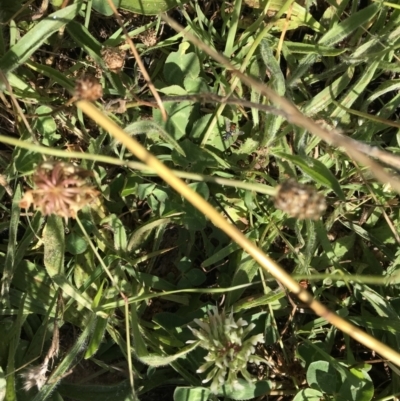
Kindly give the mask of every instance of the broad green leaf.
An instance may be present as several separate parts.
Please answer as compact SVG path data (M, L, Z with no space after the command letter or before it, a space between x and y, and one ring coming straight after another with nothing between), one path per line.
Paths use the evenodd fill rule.
M159 92L163 93L170 96L177 96L179 95L183 96L187 95L187 90L185 89L181 86L176 84L173 84L160 89L159 88Z
M165 109L168 115L168 120L165 122L163 121L161 113L159 109L153 109L153 113L154 121L168 133L168 137L172 137L176 141L177 141L186 135L186 128L190 120L191 115L193 108L193 103L186 101L181 102L173 103L170 102L165 104ZM179 147L176 147L176 144L171 144L177 152L181 153ZM170 140L166 138L163 138L166 142L170 143Z
M166 60L163 68L164 76L168 84L175 85L184 86L184 82L185 78L197 79L200 72L200 62L198 56L194 53L189 53L185 54L185 47L180 45L178 52L170 53Z
M64 262L65 242L64 225L62 220L59 216L49 215L43 236L44 250L44 264L47 272L55 284L61 288L64 293L68 295L82 305L91 311L91 302L74 287L71 284L66 277L64 271Z
M73 399L79 401L133 401L129 380L125 380L117 384L108 386L99 384L93 385L83 385L66 383L62 383L57 386L57 391L63 396L69 399Z
M42 137L41 141L43 145L48 146L52 146L61 138L61 134L57 134L57 127L54 119L51 115L47 115L52 111L52 108L45 106L40 106L36 109L35 113L39 115L36 120L35 124L35 128L37 129L39 133ZM42 114L47 114L43 116L39 116Z
M209 389L208 388L200 387L177 387L174 392L173 400L176 401L206 401L208 400L211 393Z
M192 94L204 93L209 91L209 89L206 82L203 78L199 77L194 78L190 76L188 76L184 78L184 87L187 92L187 93Z
M197 120L195 122L190 133L190 138L196 139L197 140L203 137L203 136L211 122L213 118L213 114L205 114ZM218 127L219 126L214 126L214 128L212 132L212 136L216 136L220 134ZM223 118L219 118L219 122L221 126L225 123L224 122Z
M339 395L337 398L338 401L370 401L374 394L374 386L370 377L366 371L360 369L352 368L348 373L343 381L343 384L339 391Z
M320 355L316 348L321 348L326 350L327 344L319 341L315 341L312 346L307 342L302 343L297 347L296 355L300 360L304 362L306 369L312 362L321 360ZM318 324L320 321L319 319L317 322L313 322L312 327L321 326Z
M186 277L191 287L194 287L199 286L205 282L206 280L206 276L204 272L202 270L198 269L192 269L186 273Z
M186 156L184 151L177 141L169 134L168 130L163 128L154 121L148 121L144 120L142 121L138 121L128 125L123 130L130 135L147 134L145 135L155 134L171 145L176 151L184 157Z
M192 172L196 172L201 173L207 168L217 168L218 166L215 158L206 151L186 138L181 143L182 148L185 154L191 157L184 157L175 150L172 153L172 159L174 163Z
M333 366L332 367L328 361L320 361L312 362L309 366L307 372L307 381L310 387L321 391L328 394L334 394L336 390L336 386L338 377L337 373Z
M88 346L84 356L84 359L88 359L94 355L98 350L104 337L109 318L106 318L98 317L97 320L95 327Z
M234 388L230 385L224 385L219 392L219 395L234 400L249 400L257 398L262 396L266 394L273 388L273 384L268 381L258 381L254 383L247 382L243 379L239 379L238 381L241 388Z
M293 399L293 401L321 401L323 398L323 393L318 390L308 388L308 389L301 390Z
M6 74L12 71L25 62L50 36L72 20L77 14L82 4L81 2L78 2L53 13L44 18L21 38L15 45L10 48L0 61L0 70Z
M233 286L240 284L251 283L257 272L259 268L258 264L250 255L243 251L237 254L237 264L234 272L232 276L232 280L229 284ZM239 300L245 289L231 292L227 295L226 305L228 307L232 305Z
M108 5L108 1L100 0L93 0L92 6L94 10L105 16L109 16L113 15L113 11L109 4ZM113 4L117 9L120 5L121 0L112 0Z
M304 156L292 155L285 153L280 152L276 152L275 155L292 162L302 169L304 172L306 174L313 178L316 182L334 191L341 200L345 200L345 196L343 192L339 183L336 178L326 166L318 160L314 159Z
M72 254L73 255L78 255L83 253L87 250L88 246L88 244L85 238L81 235L77 233L73 232L71 232L66 238L66 251Z
M186 4L189 0L180 0L179 3L175 0L121 0L120 7L129 11L140 14L149 15L155 15L168 10L179 5Z
M40 153L32 152L27 149L19 148L15 150L14 156L15 166L18 172L23 173L31 173L35 166L44 160L42 159ZM26 138L24 139L28 142Z
M64 274L64 263L65 241L65 237L64 226L62 218L55 215L50 215L47 220L43 235L44 249L44 264L51 278L52 277L58 274Z

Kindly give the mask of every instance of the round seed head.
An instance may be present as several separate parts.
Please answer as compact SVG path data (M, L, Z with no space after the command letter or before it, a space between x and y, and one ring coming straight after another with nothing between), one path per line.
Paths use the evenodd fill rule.
M117 48L105 47L107 48L102 49L101 51L101 55L106 65L111 72L118 73L123 69L125 62L125 58L126 52Z
M66 218L76 218L78 211L91 202L100 194L91 186L87 185L86 178L90 176L91 172L80 168L68 163L62 162L45 162L38 166L32 178L34 183L35 188L26 192L18 205L21 207L27 209L32 205L35 210L39 210L44 215L54 214Z
M74 96L77 98L82 100L95 101L102 97L103 93L102 87L97 78L90 75L86 75L76 81L75 90Z
M293 179L289 179L280 185L274 202L275 207L285 212L291 216L300 219L308 219L317 220L322 216L326 209L326 202L325 198L322 194L317 192L315 188L311 186L298 183Z

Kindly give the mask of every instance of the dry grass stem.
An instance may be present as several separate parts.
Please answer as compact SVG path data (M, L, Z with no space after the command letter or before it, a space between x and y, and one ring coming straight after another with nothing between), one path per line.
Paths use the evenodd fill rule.
M285 113L288 122L304 128L313 134L319 137L330 144L338 147L342 147L351 158L370 168L372 174L382 183L390 183L393 189L400 193L400 180L389 174L377 163L372 160L356 149L353 148L346 137L328 131L316 123L311 119L305 116L289 101L279 95L265 84L250 77L244 74L235 68L226 57L210 48L190 32L186 31L182 26L166 14L162 14L162 19L168 23L173 29L180 33L195 45L238 76L243 82L267 97L273 103Z
M156 101L159 107L164 121L166 121L168 117L159 95L149 75L133 42L130 37L128 32L112 0L107 0L109 5L113 11L116 18L120 26L124 33L126 41L127 41L133 54L146 82Z

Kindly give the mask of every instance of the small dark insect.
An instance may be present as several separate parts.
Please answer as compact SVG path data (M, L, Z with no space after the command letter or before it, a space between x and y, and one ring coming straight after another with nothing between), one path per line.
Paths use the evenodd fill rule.
M237 127L237 124L227 119L225 119L226 125L226 131L224 135L223 134L223 138L225 141L228 140L234 136L244 135L243 134L245 133L243 131L239 131Z

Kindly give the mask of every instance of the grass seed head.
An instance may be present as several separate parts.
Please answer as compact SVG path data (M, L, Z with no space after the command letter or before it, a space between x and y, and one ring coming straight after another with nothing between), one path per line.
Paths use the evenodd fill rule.
M101 55L106 65L111 72L118 73L123 69L125 62L125 58L126 52L120 49L116 48L107 47L101 50Z
M103 90L101 85L97 78L91 75L85 75L76 81L75 89L74 94L75 97L81 100L95 101L103 96Z
M298 183L293 179L289 179L280 185L274 202L275 207L285 212L291 216L300 219L308 219L317 220L322 216L326 209L326 202L325 198L322 194L317 192L315 188L311 186Z
M92 187L87 185L86 178L92 174L91 172L80 168L68 163L62 162L45 162L38 166L33 176L33 180L35 188L26 192L18 205L22 208L28 209L32 205L35 210L40 210L43 215L49 215L54 214L66 218L76 218L78 211L88 204L98 196L99 192Z
M27 369L20 375L23 381L23 387L25 391L29 391L32 388L37 387L39 391L46 382L47 378L48 365L45 362L44 364L36 366L31 367Z

